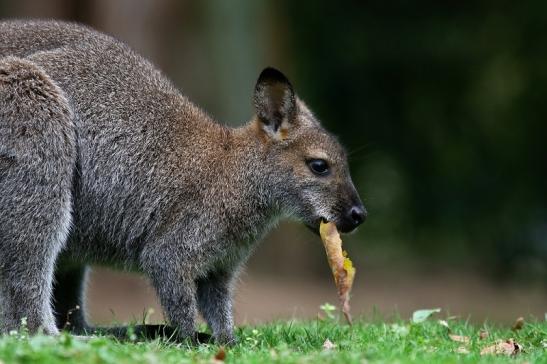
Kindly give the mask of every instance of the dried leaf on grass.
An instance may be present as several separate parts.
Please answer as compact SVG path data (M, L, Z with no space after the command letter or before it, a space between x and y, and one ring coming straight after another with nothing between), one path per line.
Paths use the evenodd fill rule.
M342 241L334 223L330 222L325 223L321 221L320 228L320 234L325 248L328 261L333 274L342 308L342 311L348 323L352 323L351 314L350 316L349 296L352 286L355 274L355 269L351 261L347 256L346 252L342 250Z
M450 334L449 337L452 341L458 342L462 343L467 344L470 342L470 338L466 336L456 335Z
M224 362L226 358L226 352L224 348L225 347L220 347L214 357L211 362L215 364L217 364L224 363Z
M515 331L521 330L523 327L525 322L523 317L518 317L512 327L512 330Z
M327 338L323 344L323 350L327 351L332 350L336 348L336 344L333 343Z
M481 350L480 355L505 355L509 356L519 354L522 350L522 346L514 341L513 339L509 339L504 341L499 341L492 345L486 347Z

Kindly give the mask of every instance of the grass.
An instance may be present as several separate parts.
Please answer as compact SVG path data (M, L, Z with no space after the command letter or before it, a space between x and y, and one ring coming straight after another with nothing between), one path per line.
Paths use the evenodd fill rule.
M357 322L351 327L333 320L299 321L279 322L261 326L250 326L240 327L237 332L238 344L226 350L225 363L449 363L547 363L547 321L528 321L520 331L513 331L509 328L485 325L475 326L462 321L448 321L451 333L468 336L470 340L466 345L449 339L447 328L433 318L419 324L406 321L384 322ZM210 344L195 346L188 344L174 344L158 340L146 342L132 341L122 342L106 337L96 337L89 339L80 339L65 333L57 337L39 335L28 337L24 332L0 337L0 360L4 363L117 363L222 363L213 359L219 350L218 346ZM514 356L494 355L480 356L480 350L498 340L512 338L523 346L523 352ZM327 338L337 346L333 350L323 350L323 344ZM480 339L479 330L486 330L490 335L485 339ZM468 350L468 354L456 353L457 349L463 346Z

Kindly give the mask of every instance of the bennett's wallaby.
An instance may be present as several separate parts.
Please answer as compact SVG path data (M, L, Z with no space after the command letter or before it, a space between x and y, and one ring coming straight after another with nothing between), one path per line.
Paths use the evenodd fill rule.
M274 68L266 68L258 78L253 98L256 114L246 126L232 129L217 123L185 97L153 65L119 41L81 25L51 21L10 21L0 23L0 285L1 331L16 329L25 317L29 330L55 334L64 324L70 309L83 306L82 286L87 264L107 265L140 272L149 277L156 290L168 320L182 339L194 334L197 309L205 317L217 341L233 341L232 281L257 241L281 216L296 217L316 232L321 219L334 221L341 231L349 232L365 220L366 212L351 181L344 150L332 135L328 134L296 94L286 77ZM83 308L71 315L71 328L77 332L87 329Z

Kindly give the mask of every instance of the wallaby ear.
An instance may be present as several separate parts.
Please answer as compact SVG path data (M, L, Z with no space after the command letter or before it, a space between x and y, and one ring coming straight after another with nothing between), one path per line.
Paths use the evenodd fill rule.
M296 106L295 95L291 84L285 75L275 68L267 67L261 73L256 84L254 94L254 104L258 118L264 124L265 128L268 133L278 134L279 130L286 125L287 127L294 121L296 110Z

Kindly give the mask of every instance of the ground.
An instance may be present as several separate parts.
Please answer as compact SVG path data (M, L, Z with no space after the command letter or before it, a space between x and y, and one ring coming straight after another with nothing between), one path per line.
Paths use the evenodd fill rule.
M41 335L29 337L23 331L0 338L0 359L2 363L165 363L222 363L216 356L228 363L454 363L547 363L547 322L543 320L526 319L521 330L513 330L509 327L498 327L488 324L472 325L463 321L431 317L423 322L396 320L389 323L379 319L356 320L351 327L335 318L328 318L309 321L286 321L257 326L240 327L237 332L238 344L224 350L213 344L204 344L197 346L189 344L176 344L159 341L140 342L138 338L133 337L124 342L105 337L79 338L64 333L55 338ZM501 354L481 355L481 351L500 341L510 338L520 346L520 352L510 355ZM328 339L333 345L325 344Z

